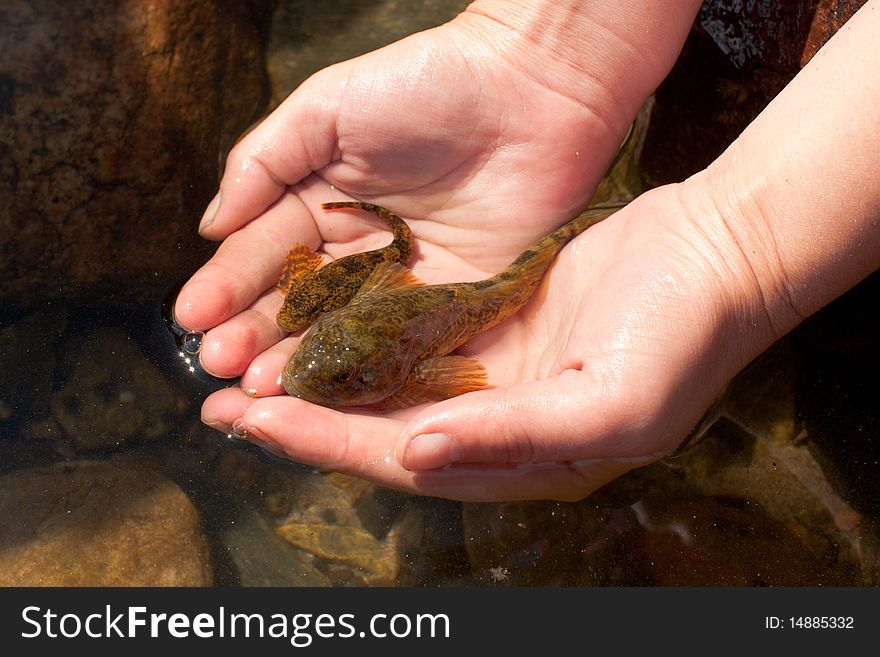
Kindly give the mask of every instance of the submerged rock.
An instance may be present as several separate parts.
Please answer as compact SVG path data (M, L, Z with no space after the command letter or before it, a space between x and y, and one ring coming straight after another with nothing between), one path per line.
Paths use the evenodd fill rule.
M839 492L841 484L822 467L821 449L809 439L796 414L796 365L789 343L781 342L735 379L707 421L701 441L680 456L631 472L577 503L529 502L464 506L465 539L474 579L481 584L562 585L705 585L840 586L878 583L878 524L874 516L859 511Z
M311 564L309 560L275 533L267 521L251 508L242 508L223 532L222 539L234 567L238 582L242 586L329 586L330 582L324 574Z
M204 586L213 583L208 548L201 531L199 517L188 497L172 482L156 472L129 463L76 461L15 472L0 478L0 586Z
M75 338L67 348L63 358L60 387L52 394L51 407L54 418L79 450L114 448L134 439L156 439L167 435L190 407L190 401L176 390L124 332L118 329L100 329L80 338Z
M872 521L863 517L838 491L839 487L820 464L821 450L810 440L808 428L798 419L795 390L798 380L795 357L790 340L784 339L759 358L732 381L707 424L706 439L666 465L682 477L685 484L699 494L740 501L747 507L756 509L800 542L787 564L795 572L798 560L815 565L797 584L855 584L875 581L876 553L871 546L877 541Z
M644 532L640 559L652 585L661 586L821 586L850 585L858 582L853 562L845 563L838 562L836 550L828 548L821 554L809 546L810 538L792 527L768 517L758 508L742 500L713 497L690 499L685 496L671 499L667 493L653 496L636 506Z
M395 516L393 524L384 535L372 525L384 515L377 508L375 497L376 487L361 479L336 473L324 475L313 474L295 478L296 492L290 512L277 528L278 534L308 558L335 585L363 585L386 586L407 582L403 575L411 567L417 547L422 541L423 525L421 512L413 505L408 505Z
M49 404L55 367L55 345L66 326L66 313L63 309L45 308L27 315L0 329L0 406L8 410L0 415L0 423L7 421L16 425L38 418L49 418Z
M632 563L630 556L637 546L638 526L635 514L624 505L613 505L601 492L577 503L543 501L492 503L464 503L463 510L465 544L474 581L481 585L520 586L578 586L638 584L637 574L623 567Z

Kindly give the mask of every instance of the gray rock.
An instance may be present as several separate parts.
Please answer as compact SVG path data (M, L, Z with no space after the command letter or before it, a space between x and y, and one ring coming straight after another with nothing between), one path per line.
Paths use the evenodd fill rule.
M249 508L242 510L224 531L222 540L235 567L240 586L329 586L330 582L326 577L295 549L282 539L257 512Z

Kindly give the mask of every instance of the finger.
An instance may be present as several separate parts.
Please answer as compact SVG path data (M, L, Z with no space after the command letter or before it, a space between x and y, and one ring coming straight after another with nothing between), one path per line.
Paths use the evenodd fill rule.
M238 386L217 391L208 396L202 406L201 413L201 422L217 430L231 435L233 422L242 416L249 405L256 400L243 392Z
M452 464L477 463L519 464L528 463L568 462L587 459L632 459L646 463L661 457L675 446L675 436L670 445L644 445L644 417L634 410L611 403L617 398L580 370L567 370L556 376L531 383L471 393L434 405L409 422L401 434L395 454L404 467L416 471L439 468Z
M336 119L340 91L327 78L337 79L336 76L319 75L305 82L265 119L236 145L229 154L217 197L210 203L200 225L199 232L208 239L223 239L262 213L280 198L287 188L330 162L336 149Z
M233 425L246 431L246 439L277 453L283 453L287 458L319 467L362 476L396 488L411 488L412 474L402 469L392 456L393 442L403 424L402 420L390 417L350 414L324 408L296 398L284 396L253 399L239 389L231 388L210 395L203 404L202 417L204 422L222 430Z
M241 378L241 387L250 395L257 397L277 396L286 394L281 384L281 373L284 367L290 359L300 341L300 336L290 336L272 346L253 358Z
M206 333L202 341L199 357L201 366L211 375L222 378L227 378L241 376L255 357L279 342L286 334L277 326L275 315L281 303L281 295L273 289L265 294L251 307Z
M415 473L404 470L391 455L394 437L404 422L398 419L349 414L318 407L295 398L275 397L255 400L236 387L214 393L206 399L202 411L202 422L234 437L233 426L246 432L243 437L276 455L321 468L336 470L362 477L388 487L420 494L469 501L492 501L534 499L578 500L635 466L630 461L590 460L572 463L521 464L514 467L482 466L454 466L441 470Z
M269 288L276 284L291 244L303 243L315 249L321 242L310 212L295 194L287 194L257 221L248 225L225 240L211 259L191 277L181 290L175 304L175 319L180 325L192 330L203 330L212 328L248 307Z
M476 467L452 466L439 470L414 473L412 481L415 491L421 494L474 502L490 502L547 499L565 501L578 501L636 466L632 463L606 459L559 463L522 464L507 468L488 465Z

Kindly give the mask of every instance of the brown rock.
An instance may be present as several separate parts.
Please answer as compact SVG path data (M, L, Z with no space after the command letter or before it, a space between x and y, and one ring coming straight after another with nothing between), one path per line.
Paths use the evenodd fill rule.
M0 6L0 198L0 298L4 303L31 308L37 299L64 299L94 304L120 297L145 298L190 274L194 263L204 261L208 247L196 234L197 219L216 188L219 160L237 134L262 110L268 89L262 63L262 29L267 1L244 4L219 0L172 3L149 0L88 1L71 4L42 0L13 0Z
M135 465L100 462L78 461L16 472L0 478L0 586L204 586L213 583L208 548L200 529L199 517L188 497L172 482L155 472Z
M819 0L800 59L800 64L802 68L830 38L860 8L865 4L866 0Z
M89 334L71 345L64 356L61 387L53 393L50 404L55 419L79 450L113 448L134 439L156 439L166 436L188 410L190 401L170 384L156 366L151 363L125 333L118 329L102 329Z

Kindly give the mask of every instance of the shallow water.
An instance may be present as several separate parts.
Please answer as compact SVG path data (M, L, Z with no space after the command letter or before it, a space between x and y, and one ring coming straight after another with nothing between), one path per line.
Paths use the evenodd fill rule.
M251 585L832 585L877 584L880 579L877 551L880 517L877 471L880 443L876 368L880 363L876 300L880 278L876 274L795 330L739 379L718 422L703 441L684 457L634 471L579 503L465 504L406 495L280 459L201 425L198 406L208 393L236 382L215 380L197 368L197 337L176 333L166 311L180 281L161 277L153 292L134 301L123 295L109 303L59 301L50 290L33 292L30 305L0 319L0 571L8 577L23 561L46 564L27 580L1 579L1 583L143 583L134 564L107 569L109 557L58 566L57 550L86 555L98 535L111 547L157 555L147 543L170 526L184 539L176 552L162 552L155 581L176 584ZM314 69L450 18L465 2L361 3L341 1L322 4L281 1L269 34L268 64L275 101ZM143 467L184 494L174 504L134 485ZM84 462L105 464L112 475L91 491L79 481L65 489ZM77 516L91 499L99 519ZM192 253L191 271L203 263L204 253Z

